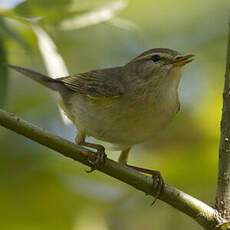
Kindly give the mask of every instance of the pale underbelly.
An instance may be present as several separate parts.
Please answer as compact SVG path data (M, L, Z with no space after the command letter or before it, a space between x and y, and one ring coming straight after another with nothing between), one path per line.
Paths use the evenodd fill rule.
M97 139L111 143L118 146L126 146L128 147L148 140L159 134L159 133L171 120L176 113L177 108L173 107L170 111L167 107L167 114L159 110L138 109L137 107L128 107L127 106L125 110L121 110L119 106L96 106L96 108L94 104L88 104L84 103L84 106L80 106L82 101L78 101L78 103L71 104L70 103L66 109L67 114L72 114L70 118L76 126L80 132L82 132Z

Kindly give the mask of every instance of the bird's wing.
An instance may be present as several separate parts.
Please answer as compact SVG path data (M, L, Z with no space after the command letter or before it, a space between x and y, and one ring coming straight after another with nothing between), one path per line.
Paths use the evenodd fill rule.
M118 68L114 68L112 69L95 70L88 72L84 73L66 77L58 79L68 88L68 89L74 92L82 94L94 99L117 97L121 96L124 93L125 89L123 84L121 80L121 72Z

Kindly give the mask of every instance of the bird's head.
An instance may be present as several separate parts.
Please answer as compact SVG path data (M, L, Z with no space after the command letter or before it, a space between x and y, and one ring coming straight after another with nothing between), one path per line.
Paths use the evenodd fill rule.
M165 81L171 81L171 79L176 79L179 81L181 73L181 69L187 64L193 60L194 55L190 54L186 55L182 55L178 52L174 50L165 48L154 48L146 51L133 59L124 67L132 73L129 75L135 75L135 76L144 80L159 79L168 79Z

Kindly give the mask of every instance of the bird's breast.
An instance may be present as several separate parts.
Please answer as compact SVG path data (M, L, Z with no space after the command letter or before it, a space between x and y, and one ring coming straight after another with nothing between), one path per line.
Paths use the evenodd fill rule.
M122 98L103 99L93 100L82 95L76 94L69 99L68 103L65 103L65 110L77 128L83 131L88 135L104 141L123 146L130 146L142 142L151 138L158 134L161 130L172 118L176 114L179 105L177 97L165 98L159 98L155 96L151 98L141 99L137 97L134 99L126 98L128 99Z

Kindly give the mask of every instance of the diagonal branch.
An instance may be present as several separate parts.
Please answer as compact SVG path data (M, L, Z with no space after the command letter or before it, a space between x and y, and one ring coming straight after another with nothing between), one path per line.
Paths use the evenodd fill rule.
M13 114L0 109L0 125L24 136L58 152L64 156L80 162L86 165L89 165L88 158L93 157L95 153L80 146L72 143L62 138L47 132L25 121ZM164 188L160 195L159 199L167 203L191 217L206 229L214 229L222 221L217 211L211 207L199 200L167 184L166 183ZM99 170L102 172L128 184L143 192L152 196L158 192L153 190L152 182L152 178L144 175L135 170L120 165L114 161L106 159L105 165Z

